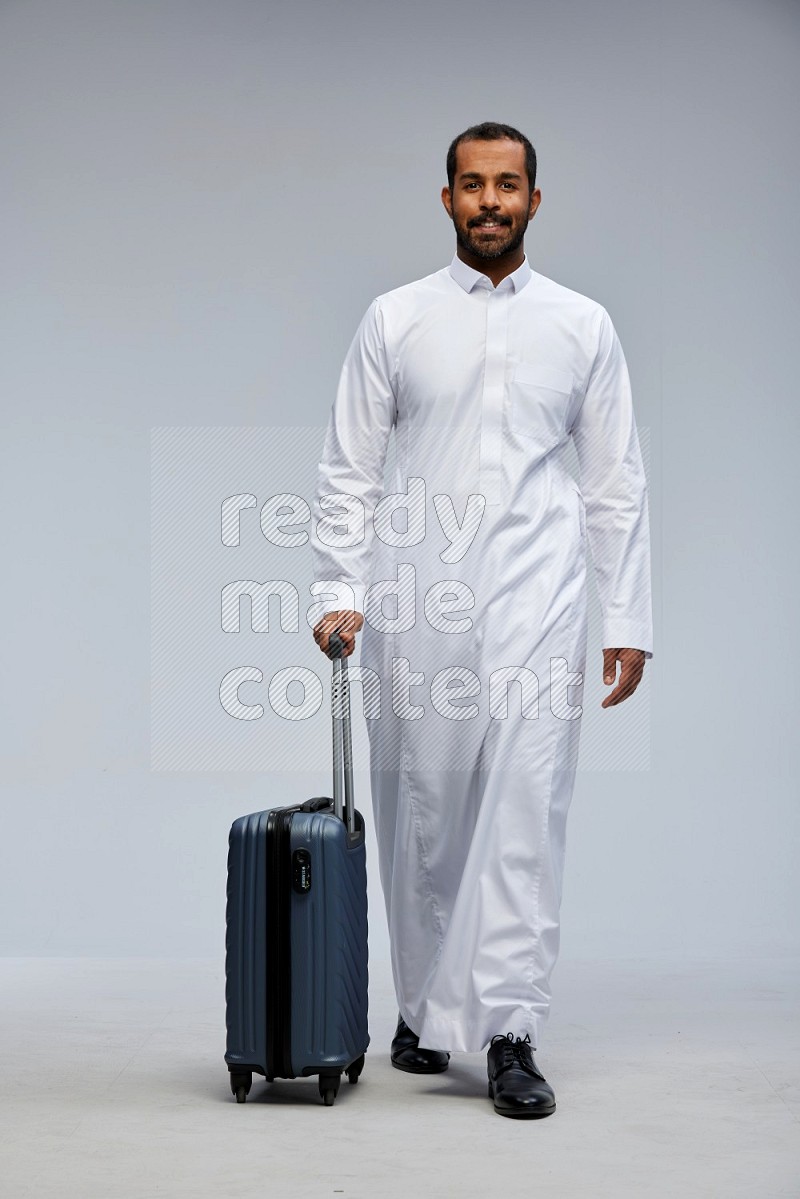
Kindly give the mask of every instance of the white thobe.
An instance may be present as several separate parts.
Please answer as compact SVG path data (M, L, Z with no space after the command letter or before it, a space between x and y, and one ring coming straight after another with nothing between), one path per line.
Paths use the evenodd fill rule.
M313 615L341 607L365 612L360 667L351 668L351 680L361 678L369 736L372 798L398 1008L423 1047L477 1053L497 1033L529 1034L536 1048L551 1004L550 976L558 953L566 820L574 786L587 636L586 547L591 550L603 616L603 647L652 649L648 499L625 357L609 315L600 304L532 270L527 260L497 286L455 256L448 267L377 297L365 313L345 358L320 461L312 542L315 578L325 596ZM571 435L578 453L580 485L566 468L564 450ZM385 451L393 427L397 462L384 488Z

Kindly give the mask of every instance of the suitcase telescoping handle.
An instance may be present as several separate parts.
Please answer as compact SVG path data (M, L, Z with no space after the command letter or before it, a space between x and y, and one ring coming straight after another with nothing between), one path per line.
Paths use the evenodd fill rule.
M334 631L330 636L328 653L333 660L332 705L333 749L333 793L335 815L345 822L349 833L355 834L355 813L353 793L352 748L348 668L347 658L342 656L345 643ZM342 788L342 773L344 777L344 806Z

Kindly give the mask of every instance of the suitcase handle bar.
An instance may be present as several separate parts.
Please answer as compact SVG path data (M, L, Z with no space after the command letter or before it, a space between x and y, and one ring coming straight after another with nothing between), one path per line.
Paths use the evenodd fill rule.
M333 794L335 815L344 821L350 834L355 834L355 811L353 795L352 751L351 720L347 658L343 656L344 643L335 631L330 634L328 654L333 660L332 703L333 749ZM344 779L344 803L342 788L342 774Z

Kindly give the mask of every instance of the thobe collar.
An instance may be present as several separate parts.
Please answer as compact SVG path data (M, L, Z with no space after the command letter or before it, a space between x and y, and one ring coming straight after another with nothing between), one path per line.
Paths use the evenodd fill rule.
M520 292L530 280L533 273L526 255L520 266L513 272L502 280L496 288L487 276L469 266L456 253L453 258L449 267L449 271L454 280L468 293L476 288L493 291L498 290L512 290L516 293Z

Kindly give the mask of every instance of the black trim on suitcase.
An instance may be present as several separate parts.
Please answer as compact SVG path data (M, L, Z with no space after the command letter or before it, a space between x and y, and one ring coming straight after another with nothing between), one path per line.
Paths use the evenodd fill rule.
M277 1076L294 1077L291 1062L291 959L290 894L291 880L288 869L291 817L297 807L270 812L267 825L267 842L269 849L270 866L267 872L267 950L266 961L271 965L266 977L267 997L267 1021L266 1038L269 1072Z

